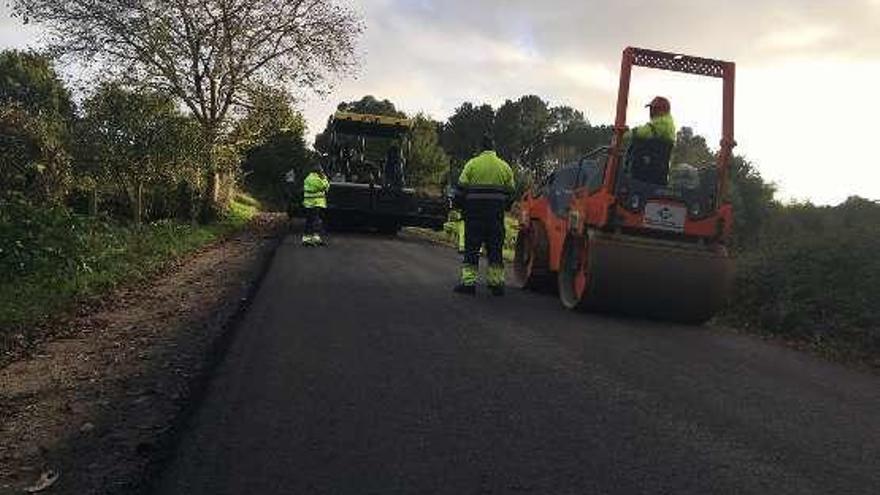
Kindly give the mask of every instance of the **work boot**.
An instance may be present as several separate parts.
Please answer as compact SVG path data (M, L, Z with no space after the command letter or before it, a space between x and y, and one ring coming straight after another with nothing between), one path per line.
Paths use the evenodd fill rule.
M455 293L463 294L468 295L472 295L472 296L476 295L476 285L457 284L453 289Z
M505 287L503 286L490 286L489 289L491 294L494 296L500 297L505 295Z

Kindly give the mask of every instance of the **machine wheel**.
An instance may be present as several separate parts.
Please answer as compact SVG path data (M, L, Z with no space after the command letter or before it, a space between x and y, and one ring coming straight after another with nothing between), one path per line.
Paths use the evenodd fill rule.
M399 223L391 221L387 221L379 224L377 228L378 232L383 235L396 236L400 231L402 227Z
M557 278L559 295L561 302L565 308L582 310L587 308L589 281L588 244L585 237L569 234L565 240L560 265L560 270Z
M548 288L549 283L549 244L545 228L541 222L532 221L529 229L520 231L517 238L513 266L514 287L537 290Z

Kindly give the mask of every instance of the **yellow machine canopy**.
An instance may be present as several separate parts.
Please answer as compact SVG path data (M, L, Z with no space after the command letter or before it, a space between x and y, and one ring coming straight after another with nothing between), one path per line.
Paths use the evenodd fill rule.
M386 116L350 113L341 111L335 113L332 118L331 129L338 134L362 136L366 137L397 138L408 134L412 129L414 122L410 119Z

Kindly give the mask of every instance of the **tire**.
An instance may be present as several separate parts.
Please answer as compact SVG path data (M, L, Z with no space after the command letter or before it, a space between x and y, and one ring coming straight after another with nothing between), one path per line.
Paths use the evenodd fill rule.
M391 221L387 221L379 224L377 230L380 234L390 236L397 236L400 231L402 227L399 223Z
M551 276L549 270L549 243L545 229L542 223L538 221L531 221L529 229L520 231L517 238L513 266L514 286L524 289L543 290L550 288Z
M587 244L585 237L569 234L564 243L559 272L557 276L558 291L561 303L568 309L575 310L587 310L589 299L589 272Z

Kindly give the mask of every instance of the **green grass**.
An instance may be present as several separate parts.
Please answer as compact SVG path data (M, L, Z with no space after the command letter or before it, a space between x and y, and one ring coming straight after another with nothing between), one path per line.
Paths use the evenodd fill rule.
M237 193L234 198L232 208L241 211L252 211L252 216L263 207L258 200L247 194Z
M169 263L243 228L259 212L259 204L249 197L239 195L234 200L226 216L216 223L197 226L175 221L160 221L138 227L100 220L70 216L62 226L60 222L44 228L38 241L29 245L20 242L30 251L49 245L58 245L56 256L36 259L31 253L27 253L29 263L21 262L19 270L0 279L0 340L7 329L27 326L63 313L84 299L101 295L118 286L142 280L154 274Z

